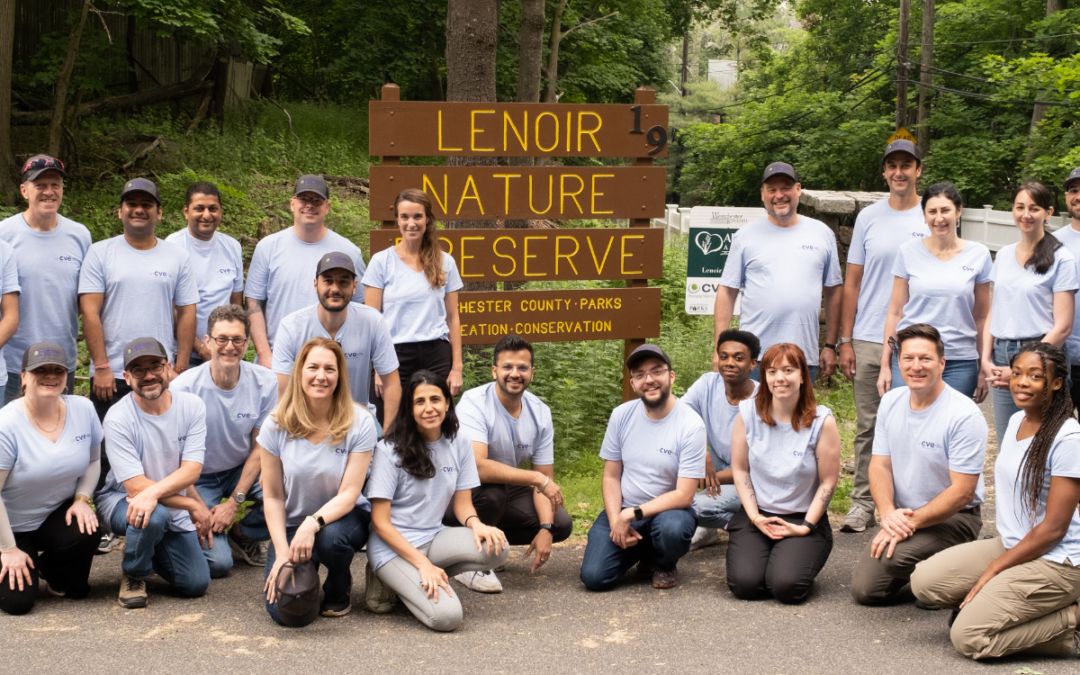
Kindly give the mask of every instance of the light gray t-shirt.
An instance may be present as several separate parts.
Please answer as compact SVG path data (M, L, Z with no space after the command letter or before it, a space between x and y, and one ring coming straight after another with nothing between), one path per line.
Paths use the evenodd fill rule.
M123 234L113 238L95 243L90 248L80 272L79 294L104 293L104 300L101 313L107 356L115 377L119 380L124 369L123 347L137 337L153 337L159 341L173 360L177 349L174 327L173 306L197 305L199 293L187 252L158 238L154 247L144 251L136 250L128 244ZM90 374L95 373L91 362Z
M801 348L811 366L818 365L820 328L819 317L822 304L823 287L833 287L842 284L835 234L823 222L802 215L797 225L787 228L776 227L766 218L746 225L733 236L729 254L720 283L724 286L743 290L740 321L740 328L756 335L760 339L762 354L776 343L793 343Z
M17 404L9 404L0 411L0 470L10 470L0 496L7 513L13 533L37 530L47 517L75 493L77 485L92 461L99 461L102 428L92 403L86 397L63 396L67 411L62 435L55 443L48 441L37 432Z
M1080 365L1080 293L1077 293L1075 299L1077 311L1074 315L1074 321L1073 330L1066 343L1069 356L1072 365ZM1067 225L1052 233L1073 255L1080 267L1080 233L1070 225ZM1080 268L1077 274L1080 275Z
M852 338L881 344L893 288L893 266L897 251L902 245L925 238L930 234L920 205L905 211L893 210L886 198L862 210L857 216L847 256L847 263L863 265L863 275L857 303L857 311Z
M242 254L242 247L236 239L217 231L205 247L193 237L188 229L184 229L167 236L165 240L185 250L188 254L198 289L196 340L200 341L207 332L207 321L210 313L218 307L230 304L231 293L242 291L244 286Z
M767 425L757 413L754 398L740 402L740 414L744 423L749 451L750 474L759 509L776 514L804 513L808 511L820 484L816 454L816 448L825 419L833 414L827 407L819 405L816 411L817 416L810 425L795 432L791 424L776 422L774 426Z
M986 501L983 474L986 454L988 427L983 414L973 400L946 385L943 391L928 409L917 411L911 409L909 388L902 386L893 389L883 397L879 406L872 451L873 455L891 456L895 503L898 508L920 509L951 486L950 472L979 476L974 500L964 508L974 507Z
M265 302L265 317L269 343L274 348L279 323L287 316L319 300L314 288L315 272L321 257L332 252L344 252L352 258L358 279L363 278L366 268L360 249L345 237L329 229L320 242L310 244L302 241L288 228L264 238L257 244L249 266L245 290L245 297ZM359 285L353 300L362 304L364 295L363 285Z
M1047 460L1038 507L1033 520L1030 516L1022 489L1021 469L1024 463L1024 456L1034 436L1018 442L1017 433L1025 414L1021 411L1012 416L1002 442L995 466L996 527L1006 549L1014 548L1044 518L1052 477L1056 476L1080 479L1080 423L1071 418L1066 420L1056 435ZM1080 516L1074 507L1068 529L1061 542L1040 557L1060 564L1068 558L1074 567L1080 563Z
M21 372L22 355L31 344L42 341L55 342L64 348L68 361L68 371L74 371L76 367L79 324L78 291L80 269L91 244L91 235L85 226L59 215L57 227L48 233L31 229L21 213L0 222L0 238L11 244L18 259L18 283L21 288L19 327L3 349L8 373Z
M610 417L600 453L602 460L622 461L621 491L623 508L638 506L675 489L679 478L704 479L707 441L705 426L699 415L678 400L672 411L662 420L654 421L647 416L643 401L636 399L622 404L615 409Z
M399 364L390 333L382 315L376 309L357 303L350 303L346 320L333 338L342 348L346 361L351 395L354 401L364 406L369 404L369 384L372 365L378 374L385 375L398 369ZM294 363L304 344L314 337L331 337L319 320L317 304L297 311L285 317L279 325L273 353L272 372L281 375L291 376Z
M706 428L710 454L713 460L714 467L718 472L731 467L731 440L733 426L740 406L730 404L727 399L725 381L720 373L706 373L697 380L680 400L702 418ZM750 380L754 387L750 399L756 397L759 385L756 381Z
M221 390L213 381L210 361L179 375L170 385L170 391L191 393L201 399L206 407L206 449L202 471L204 475L233 469L244 464L252 452L252 432L262 427L276 406L278 386L277 378L266 369L246 362L240 362L241 373L236 386L230 391Z
M12 246L6 241L0 239L0 295L11 293L20 293L19 278L15 252ZM6 386L8 375L7 368L0 368L0 387ZM0 355L6 359L6 353L12 349L0 347ZM21 370L22 351L19 355L19 370Z
M363 285L383 289L382 309L395 344L429 341L439 339L448 339L449 331L446 315L445 293L459 291L463 286L455 261L449 254L442 253L443 269L446 274L446 282L442 287L432 289L423 271L418 272L406 267L392 247L372 255L369 267L363 278Z
M554 464L554 434L550 408L531 392L524 392L521 402L522 406L518 419L513 418L498 399L496 383L492 382L472 389L463 394L456 408L456 413L460 423L460 431L472 441L487 444L488 458L515 468L527 462L534 466L549 466Z
M354 422L344 438L339 444L331 444L328 438L316 445L303 438L288 438L288 432L277 424L271 416L261 429L257 438L258 444L274 456L279 457L283 465L287 527L296 527L338 494L350 454L373 451L376 441L376 431L373 417L364 409L354 404ZM355 505L370 511L369 501L361 493Z
M938 328L945 346L945 359L950 360L974 360L978 358L976 341L977 330L973 313L976 285L988 283L993 263L988 248L979 242L966 241L962 250L949 261L943 262L933 255L919 239L904 244L897 253L893 269L895 277L908 279L909 299L903 310L903 316L897 327L897 331L922 322Z
M435 476L429 479L418 479L402 469L393 444L385 439L376 446L368 488L368 498L373 499L389 499L391 504L391 524L415 548L431 541L444 528L442 521L456 491L477 488L480 483L470 439L459 433L453 440L443 437L436 442L427 444L435 467ZM374 570L378 569L398 555L372 530L368 543L368 555Z
M171 392L172 400L169 410L159 416L150 415L142 411L135 402L134 393L129 393L111 407L104 420L105 448L111 467L104 486L95 496L95 504L106 522L110 522L114 508L127 508L124 481L142 475L153 481L161 481L179 469L183 461L203 463L206 438L206 408L201 399L187 392ZM188 510L167 508L170 518L169 531L195 531ZM186 495L186 489L177 494Z
M990 331L994 338L1012 340L1040 337L1052 330L1054 324L1053 307L1053 294L1058 292L1075 291L1079 287L1077 261L1065 246L1058 248L1054 255L1054 262L1044 275L1037 274L1032 268L1020 266L1016 259L1016 243L998 250L989 279L994 282Z

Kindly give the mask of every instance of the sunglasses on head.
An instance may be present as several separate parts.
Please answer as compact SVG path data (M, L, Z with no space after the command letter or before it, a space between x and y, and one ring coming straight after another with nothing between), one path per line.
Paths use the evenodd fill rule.
M62 171L66 170L64 163L58 159L50 158L35 158L26 162L23 169L23 173L36 170L49 168L58 169Z

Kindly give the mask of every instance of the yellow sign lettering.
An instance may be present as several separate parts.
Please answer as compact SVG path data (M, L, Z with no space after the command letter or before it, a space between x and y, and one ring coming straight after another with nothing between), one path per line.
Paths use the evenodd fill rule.
M595 133L599 131L602 125L602 120L599 114L587 111L583 111L578 114L577 144L576 148L579 153L583 147L581 141L583 135L588 135L597 151L601 151L600 147L595 137ZM596 119L596 126L591 129L585 129L583 125L583 118L587 115Z
M505 273L500 272L494 265L492 269L494 273L500 276L505 277L512 275L516 270L516 261L513 256L502 253L498 251L498 246L501 241L509 241L516 250L516 242L510 237L503 236L496 239L493 243L492 248L496 256L510 260L512 267L510 271Z
M575 174L562 174L560 177L560 214L565 216L567 212L565 206L565 200L567 197L571 198L579 210L579 214L585 214L576 197L583 191L585 186L584 182L580 176ZM576 192L566 193L566 182L568 178L572 178L578 181L579 187Z
M467 199L471 199L476 201L482 215L485 214L480 197L479 198L478 190L472 175L470 174L467 179L466 185L463 189L462 195L456 212L459 215L464 202ZM473 194L469 195L470 186Z
M591 209L593 214L610 214L614 212L610 210L604 211L598 211L596 205L596 196L604 196L604 193L598 192L596 182L598 178L610 178L615 177L614 174L593 174L591 178Z
M523 151L528 151L528 111L525 110L522 128L524 130L522 134L514 124L512 119L510 118L509 111L504 111L503 130L503 151L507 150L508 141L507 126L511 129L518 140Z
M465 246L467 241L472 240L483 241L484 237L480 236L467 237L463 236L461 239L462 250L460 255L461 261L460 277L484 277L483 273L470 274L466 272L466 261L469 259L473 259L475 256L465 254Z
M540 256L536 255L529 255L529 244L530 240L542 240L546 238L541 236L533 237L527 237L524 238L524 247L523 245L524 253L524 276L531 276L542 277L548 275L545 273L530 273L528 270L528 262L530 258L536 258Z
M427 174L424 173L422 183L422 188L425 193L429 194L435 199L444 214L447 210L446 206L448 194L448 178L447 174L443 173L443 188L442 199L439 198L439 195L435 187L431 182Z
M536 211L533 201L533 175L529 175L529 205L532 212L539 215L546 214L552 206L553 198L553 175L549 175L549 198L547 207L542 211Z
M559 258L565 258L576 276L579 274L571 258L578 253L580 247L578 242L575 238L567 236L556 236L555 259L555 274L559 275ZM560 245L565 240L570 241L574 246L573 252L568 254L560 254Z
M553 150L558 146L560 137L559 120L555 114L550 112L544 112L536 117L534 138L537 148L544 152L549 152ZM540 140L540 121L546 117L550 117L554 121L555 141L548 147L542 146Z
M493 178L500 178L504 179L505 185L504 191L505 199L504 214L508 214L510 201L509 199L510 191L509 180L512 178L517 178L523 176L520 174L493 174Z
M471 113L471 127L470 131L471 149L473 151L487 151L494 152L496 148L476 147L476 135L484 132L484 129L478 129L476 125L476 116L479 114L495 114L496 111L492 110L473 110Z
M598 263L596 259L595 251L593 247L591 235L587 239L597 273L601 273L604 266L614 239L614 237L610 238L604 254L603 260Z
M635 271L627 271L625 262L627 257L633 257L633 253L626 253L626 243L628 239L644 239L644 235L624 235L621 239L621 258L620 262L621 266L621 273L627 275L638 275L642 274L641 270Z
M460 151L464 149L462 148L443 147L442 111L438 110L438 146L440 151Z

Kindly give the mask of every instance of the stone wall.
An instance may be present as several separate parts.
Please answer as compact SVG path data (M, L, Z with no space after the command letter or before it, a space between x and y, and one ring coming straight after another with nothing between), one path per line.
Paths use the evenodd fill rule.
M803 190L799 210L801 214L820 220L830 227L836 234L841 267L845 272L848 248L850 244L856 217L862 209L888 197L888 192L862 192Z

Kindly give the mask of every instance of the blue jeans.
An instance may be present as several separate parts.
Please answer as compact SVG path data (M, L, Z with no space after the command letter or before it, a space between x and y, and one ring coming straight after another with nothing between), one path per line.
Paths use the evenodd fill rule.
M810 365L808 367L810 375L811 383L817 382L818 366ZM749 377L755 381L760 382L764 382L760 379L759 366L756 366L751 372Z
M135 579L146 580L154 570L181 594L191 597L199 597L204 595L210 583L209 566L201 550L195 531L172 531L168 529L169 519L167 508L159 504L152 513L146 528L137 528L128 524L126 503L121 501L112 512L109 525L114 534L125 537L122 567L124 575Z
M349 596L352 586L351 563L356 552L360 551L367 542L371 521L369 512L360 508L355 508L350 512L338 520L328 524L316 534L311 559L317 568L320 564L327 566L327 576L323 586L324 598L332 601ZM268 548L264 579L268 578L276 559L275 547L272 542ZM277 603L266 602L266 610L275 622L280 624ZM288 527L285 532L290 543L295 535L298 527Z
M589 531L588 540L580 573L580 579L587 589L593 591L609 590L615 586L628 569L640 561L653 564L663 572L675 569L679 559L688 553L690 545L697 523L692 509L666 511L640 521L631 521L631 527L643 536L637 545L624 549L617 546L610 538L611 529L606 512L601 512Z
M1012 415L1019 411L1012 398L1011 392L1007 389L1000 389L992 388L994 415L994 424L999 446L1006 431ZM1029 340L1003 340L995 338L992 356L993 365L1009 367L1011 360L1027 342L1037 341L1041 338L1036 338ZM1060 349L1065 355L1066 363L1070 362L1065 344ZM1071 386L1067 379L1065 386Z
M957 391L968 397L973 397L978 382L979 366L978 360L947 360L942 375L943 381ZM905 386L896 358L893 358L891 366L892 380L892 388Z
M709 497L705 491L698 492L695 496L693 506L698 522L698 526L715 529L726 529L733 515L739 510L741 503L734 484L726 484L721 486L720 494L716 497ZM720 471L729 469L730 465L718 458L710 449L715 470Z
M195 484L195 488L208 508L212 509L225 498L230 498L240 478L244 465L240 465L232 469L201 475ZM268 541L270 537L266 524L263 509L263 498L260 484L257 479L246 495L249 501L254 501L255 505L248 508L242 521L236 526L241 535L259 541ZM209 564L212 578L220 578L227 575L233 564L231 551L226 532L215 538L213 548L203 550Z

